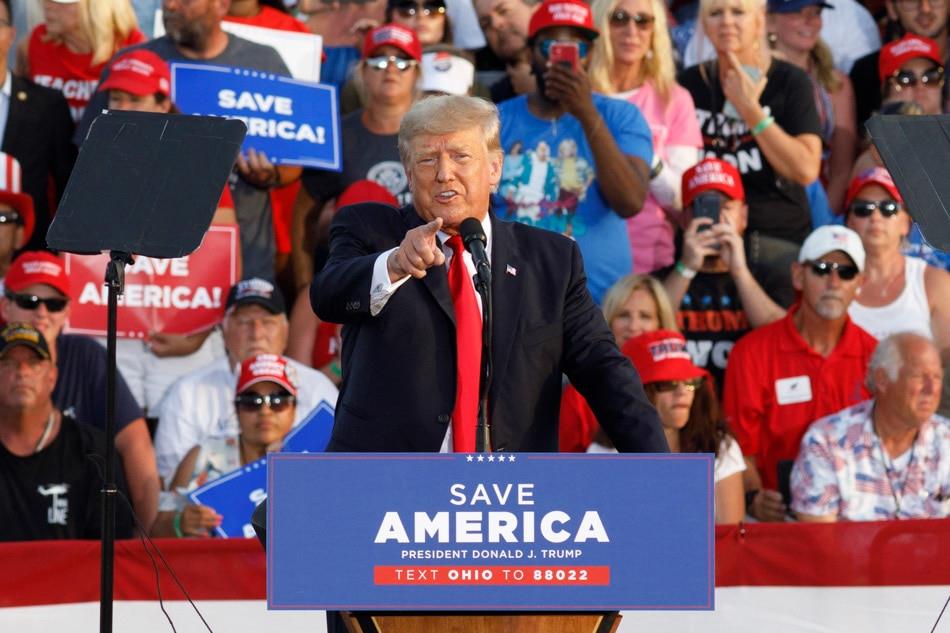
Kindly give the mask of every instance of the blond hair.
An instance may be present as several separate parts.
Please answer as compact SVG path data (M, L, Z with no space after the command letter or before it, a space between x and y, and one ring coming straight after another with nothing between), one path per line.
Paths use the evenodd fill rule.
M411 161L412 140L421 135L443 135L478 127L481 132L488 152L501 152L500 131L500 122L497 108L493 103L477 97L454 95L435 95L418 100L402 119L398 136L398 146L400 157L404 165L408 166Z
M137 19L129 0L80 0L78 4L78 27L92 49L91 65L95 66L106 62L121 48L123 43L138 26ZM62 38L48 34L46 40L59 44L63 44Z
M767 65L770 57L770 50L767 39L767 30L765 21L766 9L766 0L737 0L742 8L747 11L758 14L760 31L759 35L758 48L761 57L760 62L764 69ZM697 59L705 59L704 45L709 42L704 29L704 21L712 11L730 0L700 0L697 27L694 34L694 41Z
M659 329L679 331L674 310L663 284L657 279L649 275L629 274L621 278L610 287L605 296L602 307L605 318L608 324L618 317L624 305L634 291L639 289L644 290L651 294L656 304L659 323Z
M676 84L672 46L668 30L665 5L659 0L650 0L654 20L650 44L647 55L642 62L642 70L645 80L650 81L664 103L668 101L673 88ZM611 40L610 17L621 0L594 0L591 6L595 25L600 30L600 36L594 42L588 70L594 90L606 94L613 94L619 91L611 80L611 71L615 63L613 45Z

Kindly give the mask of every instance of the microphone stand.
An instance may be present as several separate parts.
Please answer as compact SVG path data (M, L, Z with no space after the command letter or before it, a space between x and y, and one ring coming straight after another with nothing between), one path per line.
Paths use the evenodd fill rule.
M481 375L479 393L479 401L475 441L475 451L481 453L490 452L491 448L490 437L490 426L488 416L488 399L492 376L492 319L491 270L487 261L475 261L477 273L473 276L473 281L482 301L482 334Z

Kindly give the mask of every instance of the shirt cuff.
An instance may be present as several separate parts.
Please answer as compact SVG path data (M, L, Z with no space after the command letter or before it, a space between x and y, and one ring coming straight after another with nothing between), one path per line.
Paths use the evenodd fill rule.
M386 251L380 254L377 258L374 264L370 296L370 310L371 316L377 316L385 306L392 295L402 285L409 279L409 274L392 283L390 279L387 263L389 257L398 247Z

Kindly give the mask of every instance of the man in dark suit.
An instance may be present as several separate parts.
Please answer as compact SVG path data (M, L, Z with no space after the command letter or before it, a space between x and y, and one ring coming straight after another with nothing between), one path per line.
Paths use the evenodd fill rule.
M31 81L11 75L5 63L16 36L12 23L9 0L0 0L0 98L0 133L2 137L1 150L17 159L22 167L22 188L34 201L35 227L26 249L45 249L45 238L52 214L49 185L52 180L55 202L62 196L76 157L76 147L72 144L73 124L67 103L61 92L37 85Z
M656 413L645 397L637 372L619 351L600 312L588 292L580 253L573 240L528 226L499 221L489 210L490 191L499 183L502 162L497 111L491 103L471 97L435 97L418 102L402 121L399 137L400 154L409 177L414 204L398 210L374 203L343 208L332 225L329 261L311 286L311 300L319 318L343 324L343 379L329 451L406 451L473 450L458 443L459 419L475 420L472 410L458 412L464 394L456 349L471 342L456 338L456 325L462 318L453 302L452 259L461 256L469 273L474 271L468 252L443 249L467 217L479 219L485 232L492 269L494 374L489 397L490 443L494 451L558 451L557 423L562 371L587 399L618 449L629 452L664 452L668 450ZM475 355L480 354L481 324L478 319L475 340ZM471 286L471 274L461 276Z

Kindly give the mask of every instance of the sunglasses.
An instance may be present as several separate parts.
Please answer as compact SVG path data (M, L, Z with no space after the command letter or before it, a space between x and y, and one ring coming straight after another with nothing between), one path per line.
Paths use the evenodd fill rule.
M13 301L19 308L26 310L36 310L41 304L45 306L48 312L55 313L61 312L67 305L70 299L60 298L44 298L33 295L15 293L8 290L4 293L8 299Z
M888 199L879 201L872 201L857 199L850 204L847 211L857 217L864 218L870 217L876 208L885 219L893 216L900 212L902 207L897 201Z
M22 226L23 222L18 212L10 210L6 211L0 211L0 224L18 224Z
M661 381L650 383L656 391L661 393L674 391L681 385L685 387L688 391L695 391L704 384L704 378L699 377L687 380L671 381Z
M236 397L234 402L238 410L246 412L255 412L260 410L266 405L274 412L281 412L287 409L296 402L296 397L284 391L280 391L264 395L251 392L239 394Z
M550 39L546 39L539 42L540 51L543 57L549 58L551 49L554 44L565 40ZM579 41L575 42L578 48L578 58L585 58L588 54L590 47L590 43L585 41Z
M416 66L418 62L413 59L406 59L393 56L379 56L375 57L371 57L366 60L366 64L371 68L382 71L386 70L390 65L394 65L397 70L404 72Z
M447 11L443 4L436 2L426 2L421 4L411 3L398 4L392 9L396 14L405 19L420 15L428 17L435 15L444 15Z
M944 70L941 66L936 66L919 74L919 75L909 70L901 70L893 74L891 78L895 85L896 90L899 91L905 88L912 88L916 86L918 82L923 86L932 86L939 87L943 85L944 77Z
M849 264L840 264L835 262L819 261L810 261L806 264L816 276L822 277L830 275L832 272L836 272L839 278L844 281L849 281L855 278L859 271L857 266Z
M609 25L616 27L627 27L631 19L640 31L647 31L651 29L655 21L655 17L642 13L638 13L632 14L622 9L617 9L610 14L609 19Z

